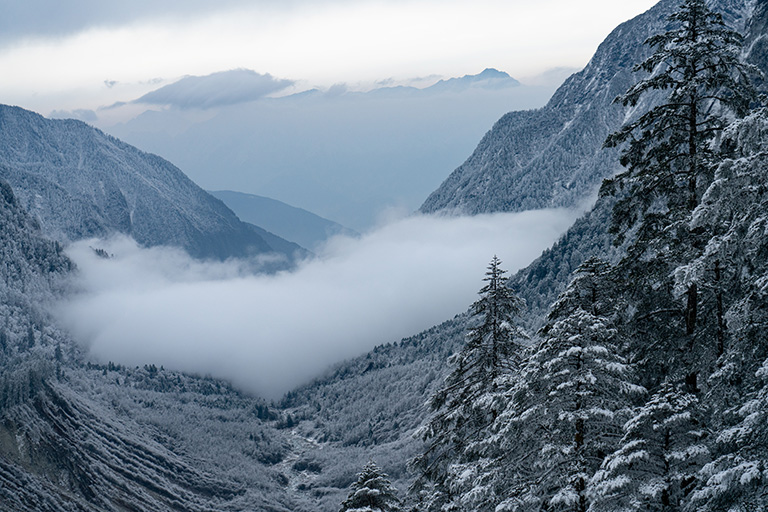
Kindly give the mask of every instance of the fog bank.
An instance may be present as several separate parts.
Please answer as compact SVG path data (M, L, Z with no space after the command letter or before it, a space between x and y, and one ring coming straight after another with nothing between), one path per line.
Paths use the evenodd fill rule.
M69 254L80 268L76 283L80 292L57 308L57 315L96 360L131 365L156 364L171 369L223 377L246 390L272 399L321 373L331 364L363 353L382 343L397 341L441 322L465 310L476 298L488 262L495 253L510 272L526 266L568 228L578 213L568 210L546 210L529 212L462 217L415 216L393 221L359 238L338 237L332 240L315 259L305 261L294 271L269 276L249 275L243 262L199 263L177 250L166 248L140 249L130 238L82 242L69 247ZM99 258L90 247L101 247L115 256L110 259Z

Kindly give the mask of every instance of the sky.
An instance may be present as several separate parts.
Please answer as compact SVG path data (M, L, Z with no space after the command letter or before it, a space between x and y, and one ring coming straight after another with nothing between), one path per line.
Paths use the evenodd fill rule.
M586 64L598 45L616 25L650 8L655 0L537 0L285 0L277 1L257 0L134 0L130 2L105 0L0 0L0 69L4 69L0 87L0 102L18 105L47 115L54 110L94 109L120 101L130 101L188 75L201 76L234 69L247 69L293 83L282 93L343 83L363 89L383 80L398 82L427 77L461 76L494 66L521 80L534 82L553 68L581 68Z
M422 331L464 312L477 297L488 264L495 253L502 261L502 268L512 272L527 265L566 230L579 213L569 210L542 210L519 213L456 217L412 216L392 219L359 238L336 237L316 257L301 264L297 270L273 275L250 275L242 262L208 263L192 260L183 252L167 248L140 249L131 239L80 242L67 249L80 270L77 279L79 295L60 304L56 314L96 360L131 365L157 364L170 369L225 378L242 389L267 398L279 398L283 393L321 374L330 365ZM91 247L104 248L115 257L107 260L97 257Z

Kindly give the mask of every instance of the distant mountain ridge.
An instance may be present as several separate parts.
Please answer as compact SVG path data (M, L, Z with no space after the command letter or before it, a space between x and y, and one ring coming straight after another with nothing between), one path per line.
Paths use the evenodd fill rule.
M169 245L181 247L195 257L224 259L273 252L273 248L253 229L241 221L222 203L205 192L176 167L160 157L143 152L82 122L73 120L50 120L21 108L0 105L0 177L8 181L22 206L38 219L45 234L59 241L69 241L120 233L131 236L143 246Z
M393 207L414 211L445 177L447 169L453 169L464 160L493 122L510 109L543 105L554 91L553 86L523 86L504 72L489 69L480 73L444 80L423 89L412 86L383 86L366 92L354 91L341 84L326 91L314 90L292 95L212 108L201 115L199 111L179 108L151 108L124 123L103 127L106 131L144 150L161 155L175 163L196 182L208 190L236 190L252 192L299 207L358 231L363 231L375 225L381 212Z
M612 102L636 81L639 75L632 72L633 66L647 57L648 49L642 42L665 27L667 16L680 4L679 0L662 0L646 12L618 26L601 44L586 67L566 80L544 108L534 110L510 112L501 118L483 138L471 156L446 179L425 201L419 210L424 213L447 212L473 214L557 207L571 207L581 204L593 194L603 179L612 175L620 169L616 149L604 150L602 144L608 134L618 129L625 120L626 110ZM724 14L725 21L742 29L754 2L746 0L713 0L713 8ZM639 112L661 95L649 95L638 107Z
M474 87L490 89L514 87L520 87L520 82L512 77L508 73L492 68L487 68L477 75L463 75L465 76L441 80L431 86L425 88L424 91L456 91L465 90Z
M277 200L261 196L233 191L208 191L212 195L221 200L245 222L258 223L261 227L278 236L313 251L334 235L357 236L358 233L330 220L321 217L303 209L294 207Z

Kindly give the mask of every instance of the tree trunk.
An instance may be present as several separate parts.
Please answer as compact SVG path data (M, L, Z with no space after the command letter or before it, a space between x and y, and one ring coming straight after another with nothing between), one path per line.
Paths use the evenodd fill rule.
M697 319L697 303L698 299L697 284L693 282L686 293L687 297L687 303L685 311L686 335L692 335L695 331Z

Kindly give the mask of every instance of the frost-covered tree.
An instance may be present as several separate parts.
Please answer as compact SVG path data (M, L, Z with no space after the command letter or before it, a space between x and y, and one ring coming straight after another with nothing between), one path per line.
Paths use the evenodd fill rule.
M359 475L357 481L352 484L350 492L347 498L342 504L340 512L396 512L401 510L401 503L396 490L386 476L373 461L369 461Z
M548 324L542 330L545 338L527 365L522 378L529 391L528 410L522 414L540 425L540 430L546 433L539 448L537 464L539 472L530 497L542 508L551 511L562 510L585 512L591 503L586 484L598 469L606 456L614 450L621 436L621 427L628 409L645 390L635 384L632 370L619 353L619 341L610 316L609 297L600 293L600 282L607 277L606 266L599 261L591 260L577 270L576 276L552 309Z
M631 418L624 426L624 435L620 447L604 461L601 468L593 478L590 487L593 503L590 512L670 512L682 510L698 481L698 471L710 460L710 451L707 445L707 431L703 419L704 415L697 396L667 382L642 406L634 410Z
M425 451L411 461L411 466L419 473L412 490L418 491L424 507L430 510L437 510L447 506L453 498L450 479L451 472L475 456L466 452L467 446L483 436L484 432L503 408L506 385L505 381L511 370L518 367L520 346L515 340L525 336L515 321L523 302L506 285L505 271L501 267L501 262L495 255L488 267L484 280L486 284L479 291L480 298L471 306L472 317L466 343L460 352L450 358L453 369L442 386L430 399L432 417L417 433L426 443Z
M573 280L553 307L547 324L540 332L543 340L522 367L518 379L508 392L509 403L489 430L490 434L486 441L476 443L472 448L483 455L481 467L464 475L473 479L462 498L463 509L504 511L543 510L586 511L590 504L587 483L600 466L605 456L613 451L621 437L621 429L627 410L645 390L634 384L633 371L619 354L617 330L612 325L614 310L608 264L592 258L580 266Z
M514 321L522 306L522 302L506 284L506 271L500 267L501 262L495 255L488 267L484 280L486 283L479 292L480 298L470 307L475 325L468 333L466 346L460 354L457 369L448 381L454 381L461 386L471 382L475 383L478 389L487 390L496 387L496 380L502 372L519 364L519 347L515 339L525 336ZM445 394L438 393L435 397L437 404L446 398Z
M613 181L632 186L631 196L623 205L625 215L638 208L626 208L629 203L647 208L660 196L666 200L666 208L690 211L698 204L699 190L708 185L716 158L711 143L730 121L729 116L746 114L756 95L748 76L758 72L756 68L740 61L742 36L726 26L721 15L710 10L705 0L685 0L669 18L672 29L651 37L645 43L655 51L648 59L636 66L635 70L649 73L648 77L641 80L616 100L626 106L636 107L645 93L654 90L670 91L667 99L624 126L605 140L605 146L612 147L628 142L620 161L628 169Z
M613 229L620 244L629 234L631 242L618 270L627 284L624 296L635 315L625 331L631 332L630 356L646 369L644 385L657 387L668 373L686 381L690 391L697 391L701 383L698 375L710 373L722 350L725 325L721 313L717 347L708 341L711 324L702 323L702 317L722 307L722 294L715 293L715 303L705 304L705 296L724 281L722 268L714 268L706 280L680 277L679 269L699 257L709 235L708 227L691 225L691 215L713 178L714 169L724 157L715 143L731 120L747 113L757 96L748 77L758 70L739 61L742 37L726 26L720 15L710 10L705 0L685 0L669 19L671 29L646 40L655 52L635 69L650 73L616 100L627 106L638 107L644 95L652 91L669 92L665 101L637 117L607 139L605 146L625 145L620 162L628 168L604 185L602 194L618 194L620 198L614 211Z
M768 501L768 418L765 411L768 406L768 262L768 239L765 235L768 229L768 140L768 111L760 109L727 129L724 142L733 148L732 156L719 166L713 182L693 216L693 225L709 225L714 232L701 256L680 271L683 277L700 278L719 262L728 274L714 290L722 297L725 334L722 355L719 359L717 371L710 377L707 401L716 412L710 419L717 432L717 442L714 448L716 458L702 470L701 476L706 481L695 493L693 504L696 510L711 512L722 511L744 512L763 508ZM717 326L717 316L712 323Z
M768 501L768 359L757 373L757 377L763 380L764 386L753 398L746 401L738 411L741 421L732 427L724 429L719 435L717 439L722 455L702 469L701 476L707 480L695 494L692 509L709 512L723 511L734 512L749 512L755 510L764 510Z

